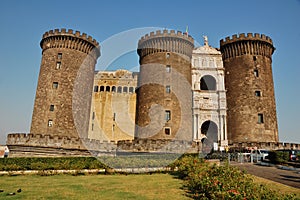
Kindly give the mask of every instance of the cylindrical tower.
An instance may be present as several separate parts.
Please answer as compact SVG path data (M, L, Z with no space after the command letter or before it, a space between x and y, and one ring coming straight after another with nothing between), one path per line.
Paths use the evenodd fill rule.
M139 40L137 53L140 57L140 73L138 83L136 118L136 127L135 138L167 139L192 140L192 103L191 80L191 63L192 51L194 47L194 41L192 37L181 32L162 30L164 31L158 31L147 34Z
M91 37L77 31L62 29L56 29L45 33L40 43L42 50L42 57L34 107L30 132L33 134L43 134L70 137L87 137L91 101L95 66L97 59L100 55L100 50L99 43Z
M225 84L227 91L227 101L228 109L227 113L228 125L228 138L229 142L278 142L278 133L275 98L272 71L272 55L275 49L272 40L268 37L264 35L248 33L247 36L245 34L233 35L232 38L228 37L224 40L219 41L225 69Z

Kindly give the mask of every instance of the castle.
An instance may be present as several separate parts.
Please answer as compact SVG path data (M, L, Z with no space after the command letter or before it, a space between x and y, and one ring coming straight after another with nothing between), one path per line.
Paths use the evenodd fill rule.
M100 153L120 151L139 151L148 152L163 151L167 152L194 151L201 146L202 151L209 152L216 144L221 147L243 145L261 146L269 148L275 148L281 145L278 141L278 134L275 99L272 72L272 55L275 49L272 40L267 36L255 33L241 34L220 40L220 49L209 46L207 36L204 37L204 46L194 47L194 39L186 33L172 30L167 30L152 32L144 36L139 40L137 50L140 60L140 72L130 72L126 70L108 71L95 71L96 60L101 56L99 43L91 37L77 31L62 29L55 29L45 33L40 43L43 52L33 113L30 134L9 134L6 142L14 156L29 155L88 155L87 150Z

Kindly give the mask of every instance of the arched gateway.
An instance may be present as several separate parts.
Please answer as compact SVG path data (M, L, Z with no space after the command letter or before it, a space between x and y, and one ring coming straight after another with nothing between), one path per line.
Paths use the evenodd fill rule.
M208 120L209 121L205 121L201 126L201 133L206 136L206 137L201 140L202 144L202 152L205 153L210 153L213 148L214 143L217 143L218 141L218 128L217 124L212 121Z

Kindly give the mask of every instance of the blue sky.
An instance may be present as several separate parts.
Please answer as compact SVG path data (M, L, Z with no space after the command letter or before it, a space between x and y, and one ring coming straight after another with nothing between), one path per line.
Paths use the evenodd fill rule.
M11 0L0 2L0 71L0 144L4 144L8 133L18 133L29 132L41 57L41 51L39 44L43 33L49 30L57 28L64 28L76 30L87 33L101 43L106 41L116 34L133 29L147 27L159 27L185 31L187 24L189 28L189 34L202 44L202 35L207 35L211 46L219 47L219 40L233 34L252 32L263 33L271 37L276 48L273 58L273 74L274 78L280 141L300 143L299 116L299 109L300 61L299 51L300 41L300 0L294 0L285 1L279 0L254 0L250 1L232 0L210 0L206 1L194 0L141 0L119 1L113 0L105 1L47 0L43 1L35 0L20 1ZM138 57L133 50L113 63L108 69L114 69L120 67L130 69L138 65ZM99 58L97 68L101 68L105 62ZM106 44L106 50L102 48L102 53L115 50L109 49Z

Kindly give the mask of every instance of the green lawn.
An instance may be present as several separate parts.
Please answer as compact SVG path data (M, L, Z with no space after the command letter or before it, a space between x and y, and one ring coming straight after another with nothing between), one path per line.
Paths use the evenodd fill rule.
M297 198L300 199L300 189L299 189L289 186L276 182L266 179L260 177L252 176L254 177L254 181L257 183L263 184L267 185L267 187L271 188L275 191L280 191L280 192L285 194L292 193L296 194Z
M108 199L162 199L179 200L190 199L184 195L184 191L180 189L182 184L182 180L177 179L170 175L166 174L155 174L149 175L146 174L142 175L83 175L79 176L65 175L43 176L35 175L7 176L0 176L0 189L4 190L4 192L0 193L0 199L77 199L99 199L103 200ZM11 192L16 192L15 196L8 196L6 195ZM23 189L21 193L16 193L19 188Z
M5 191L0 193L0 199L74 199L78 200L83 199L99 199L103 200L124 199L150 199L179 200L190 199L185 196L185 192L181 189L183 181L173 177L172 175L166 174L146 174L136 175L132 174L128 175L81 175L77 176L67 175L56 175L50 176L30 175L8 176L0 176L0 189ZM275 190L279 190L284 193L298 193L298 197L300 190L271 181L257 177L255 177L255 182L266 184L271 188ZM7 194L15 191L16 195L12 196L7 196ZM19 188L23 189L21 193L16 192Z

